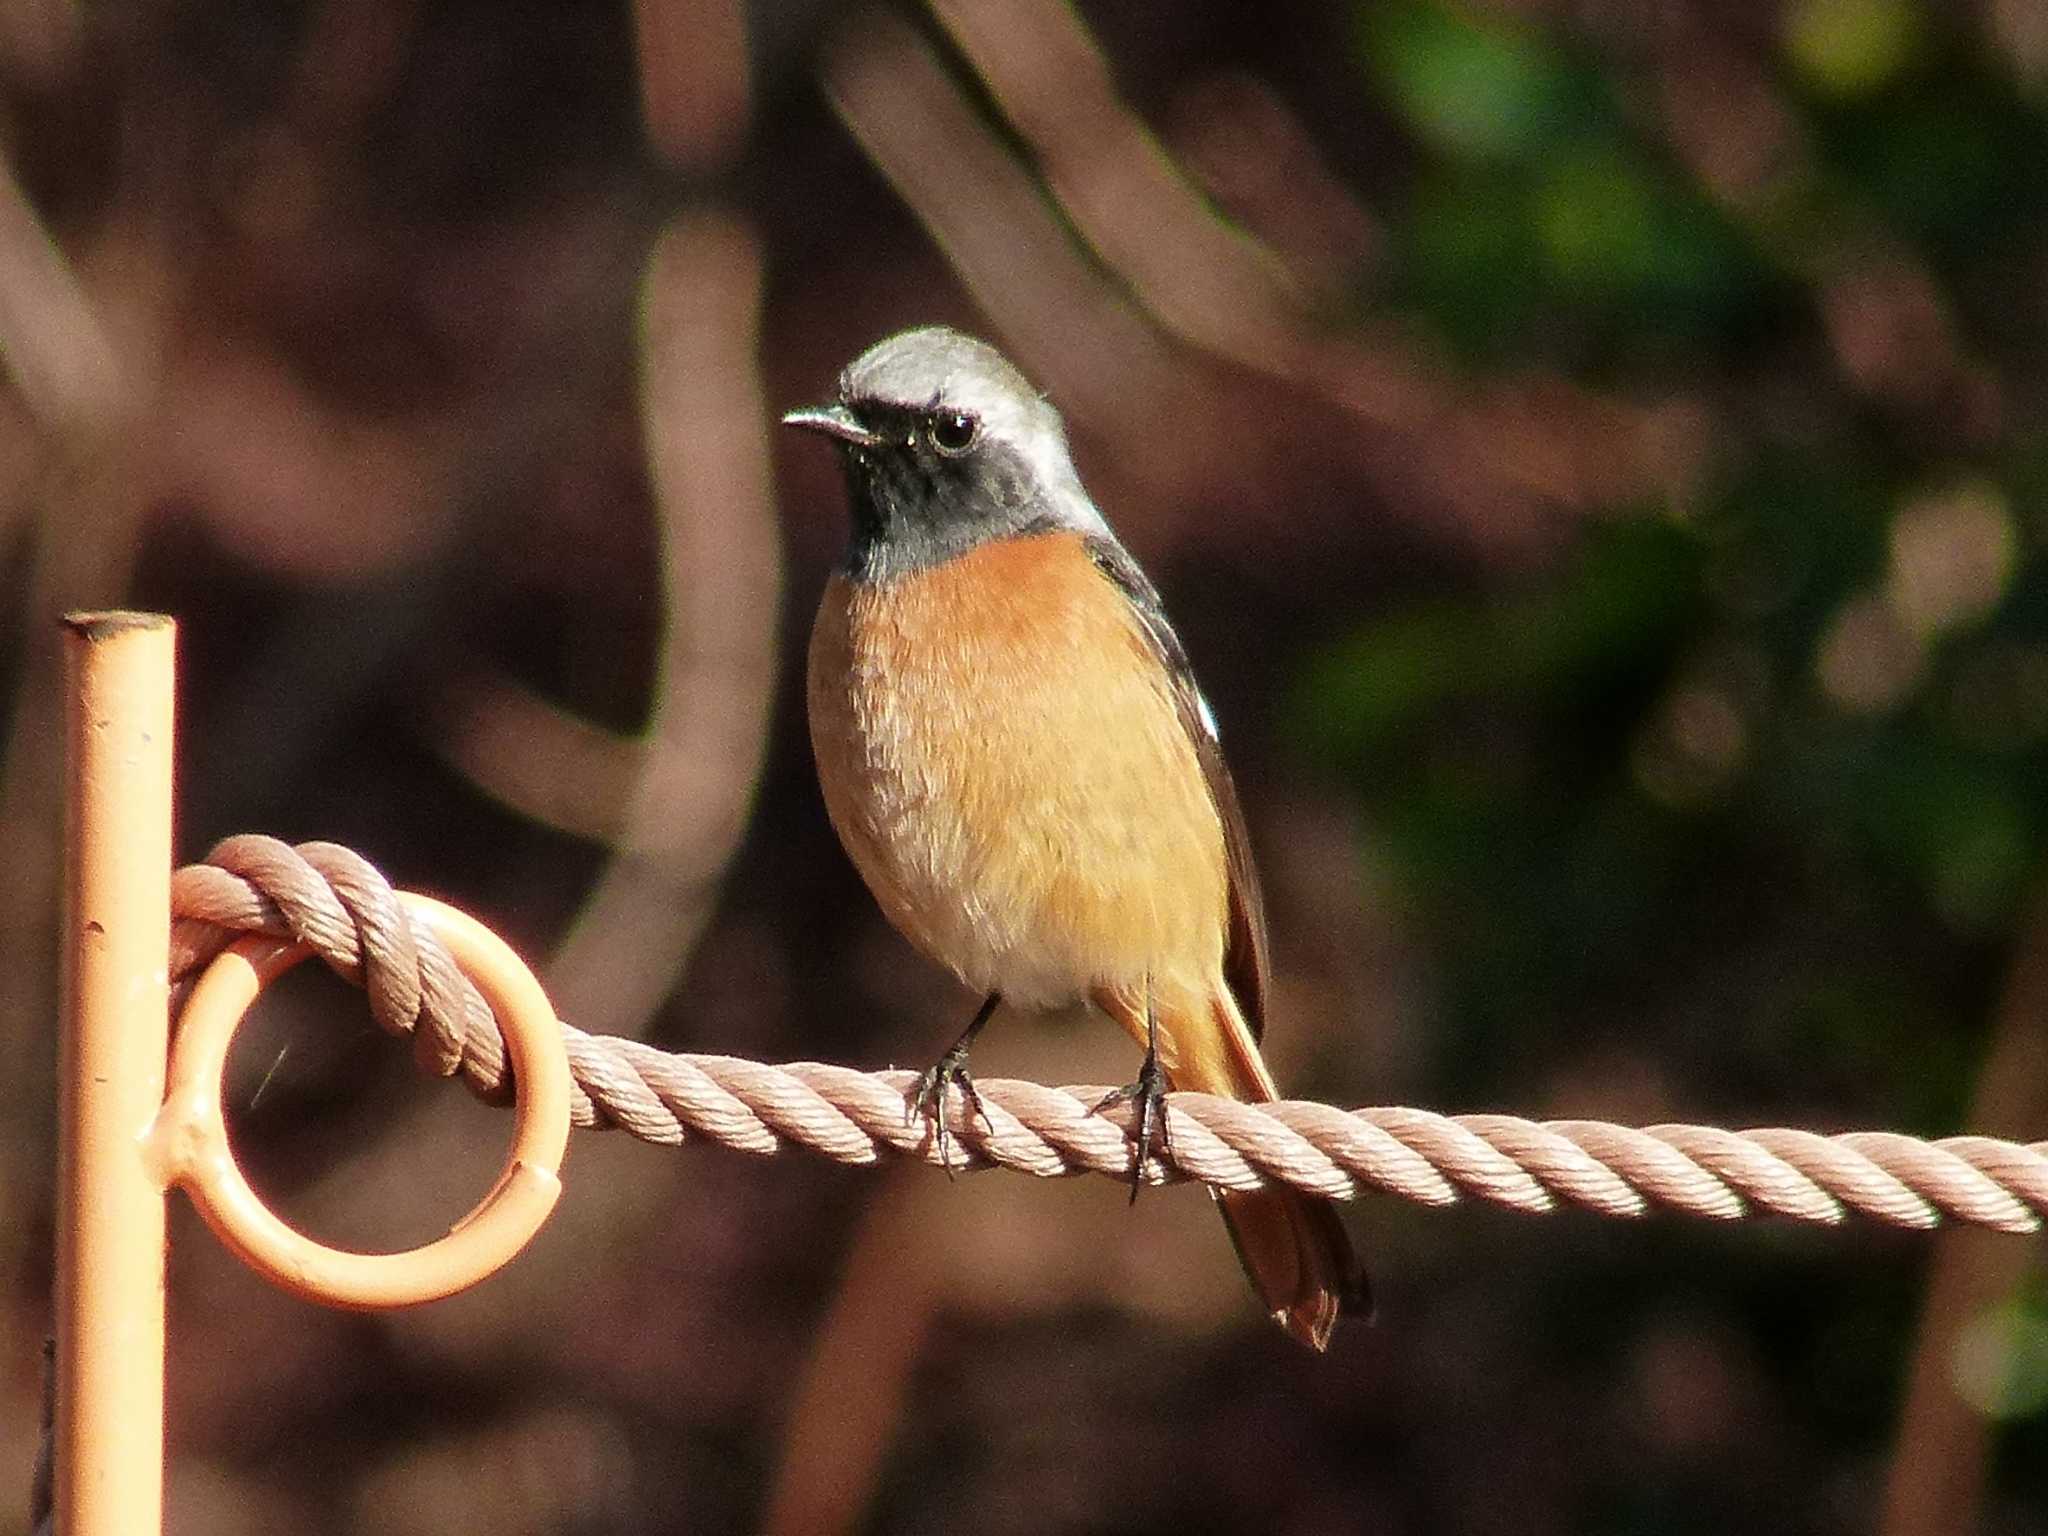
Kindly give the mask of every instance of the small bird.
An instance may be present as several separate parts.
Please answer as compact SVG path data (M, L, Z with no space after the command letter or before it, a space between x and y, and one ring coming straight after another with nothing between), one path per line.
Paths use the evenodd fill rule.
M980 1111L967 1060L970 1045L1000 1004L1037 1011L1091 1003L1145 1049L1138 1080L1102 1102L1135 1101L1140 1149L1170 1136L1164 1094L1169 1086L1260 1102L1278 1097L1259 1050L1268 996L1267 943L1259 884L1214 720L1154 589L1080 484L1057 410L991 346L944 326L906 330L871 347L840 375L835 401L782 418L836 441L853 514L850 551L827 585L811 639L807 690L811 736L826 808L848 852L887 917L913 944L986 998L964 1032L920 1080L909 1109L929 1113L943 1160L947 1087ZM1290 1335L1321 1351L1341 1313L1367 1306L1365 1281L1332 1202L1278 1186L1216 1195L1242 1265L1266 1308Z

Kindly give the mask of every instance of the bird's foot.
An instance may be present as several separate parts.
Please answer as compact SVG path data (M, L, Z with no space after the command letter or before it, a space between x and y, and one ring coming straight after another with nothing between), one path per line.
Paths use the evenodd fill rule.
M1167 1083L1155 1049L1148 1049L1136 1081L1105 1095L1089 1113L1098 1114L1118 1104L1132 1101L1137 1105L1135 1148L1132 1167L1130 1201L1133 1205L1143 1181L1144 1160L1156 1145L1169 1158L1173 1149L1166 1101Z
M947 1049L933 1066L920 1075L906 1101L905 1124L921 1114L930 1121L941 1165L950 1179L954 1173L951 1151L953 1135L948 1122L948 1090L957 1085L969 1108L969 1118L978 1117L993 1131L993 1127L967 1066L968 1044L965 1038Z

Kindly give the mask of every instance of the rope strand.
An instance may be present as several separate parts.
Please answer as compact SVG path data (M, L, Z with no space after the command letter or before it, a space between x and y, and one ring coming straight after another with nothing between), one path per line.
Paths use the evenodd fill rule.
M1146 1156L1142 1177L1153 1184L1189 1180L1241 1191L1275 1181L1344 1200L1372 1191L1440 1207L1469 1197L1533 1213L1569 1206L1618 1217L1642 1217L1658 1206L1725 1221L1760 1212L1812 1223L1839 1224L1849 1213L1922 1230L1946 1218L2015 1233L2037 1232L2048 1206L2048 1148L1967 1135L1929 1142L1885 1131L1820 1135L1787 1127L1736 1131L1679 1123L1639 1129L1590 1120L1535 1121L1501 1114L1441 1115L1411 1107L1340 1109L1304 1100L1252 1105L1203 1094L1171 1093L1172 1151ZM237 935L257 933L303 941L336 973L365 989L376 1021L393 1035L410 1035L423 1070L462 1079L487 1102L510 1100L505 1048L489 1009L430 932L417 930L376 868L342 846L242 835L173 875L173 983L188 983ZM672 1146L695 1138L762 1155L794 1143L845 1163L875 1163L886 1153L939 1161L928 1124L905 1113L915 1073L662 1052L639 1042L586 1033L562 1024L576 1095L574 1122ZM1128 1111L1091 1112L1104 1088L978 1079L987 1121L972 1117L956 1091L948 1113L956 1168L1002 1167L1046 1178L1096 1172L1128 1180L1134 1151Z

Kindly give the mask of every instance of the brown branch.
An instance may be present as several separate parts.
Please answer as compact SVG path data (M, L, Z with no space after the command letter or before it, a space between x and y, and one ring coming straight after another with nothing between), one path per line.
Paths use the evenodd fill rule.
M761 292L760 253L745 224L707 210L674 220L655 246L644 282L642 360L644 425L661 534L661 573L667 608L655 704L611 863L547 968L550 990L573 1011L620 1030L641 1028L678 976L711 912L722 875L747 826L765 753L778 667L782 564L771 493L756 339Z
M1885 1492L1881 1536L1927 1536L1976 1528L1993 1430L1983 1413L1957 1391L1953 1366L1959 1339L1991 1307L2016 1293L2039 1255L2031 1245L1999 1244L1981 1232L1957 1231L1944 1236L1934 1253ZM2048 1007L2048 890L2034 901L1995 1016L1991 1046L1980 1069L1971 1111L1973 1125L2014 1134L2048 1111L2048 1035L2041 1022Z

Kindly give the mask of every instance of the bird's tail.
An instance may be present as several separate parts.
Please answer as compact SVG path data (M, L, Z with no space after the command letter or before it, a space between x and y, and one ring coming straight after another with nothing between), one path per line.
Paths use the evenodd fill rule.
M1294 1338L1321 1352L1340 1315L1370 1315L1370 1287L1333 1202L1275 1184L1255 1191L1216 1191L1219 1208L1245 1273L1275 1321ZM1227 988L1219 988L1212 1006L1214 1023L1229 1048L1220 1053L1188 1052L1174 1086L1227 1095L1254 1104L1279 1097L1252 1035Z
M1319 1351L1324 1350L1340 1315L1370 1311L1369 1287L1331 1202L1281 1186L1252 1191L1217 1193L1218 1205L1242 1266L1275 1322L1298 1340Z

